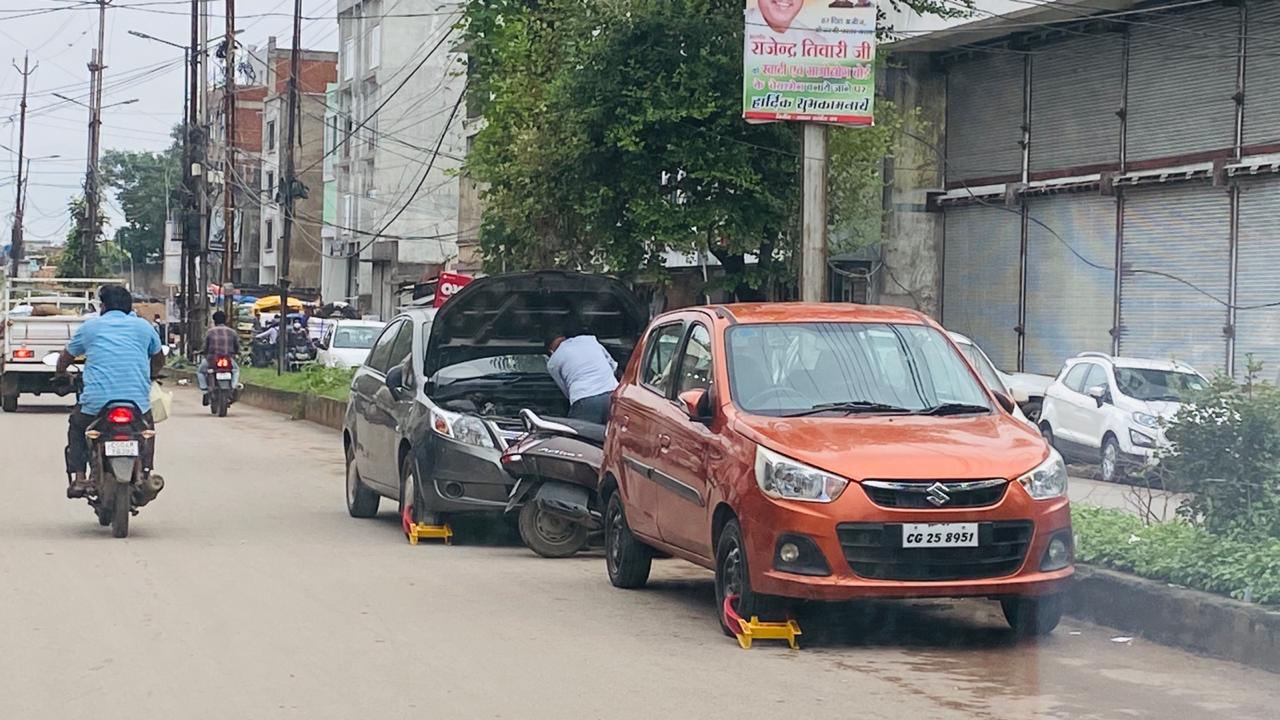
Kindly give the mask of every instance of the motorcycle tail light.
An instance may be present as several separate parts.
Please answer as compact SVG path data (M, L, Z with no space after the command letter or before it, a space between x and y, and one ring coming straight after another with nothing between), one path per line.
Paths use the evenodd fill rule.
M231 365L231 361L229 357L219 357L215 359L215 364L216 368L221 369L228 369Z
M108 421L112 424L119 425L123 425L132 424L134 420L134 414L130 409L122 407L118 407L110 410L107 417Z
M29 360L34 358L34 350L27 348L19 348L13 351L13 358L17 360Z

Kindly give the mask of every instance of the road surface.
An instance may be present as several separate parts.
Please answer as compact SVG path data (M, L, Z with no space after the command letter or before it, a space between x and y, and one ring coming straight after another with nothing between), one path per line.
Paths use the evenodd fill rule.
M1115 631L1069 621L1041 644L1013 644L990 602L860 604L804 621L804 650L762 645L745 652L721 634L713 616L711 576L677 561L658 562L650 590L626 592L610 588L599 555L556 561L539 559L521 547L477 540L479 528L460 528L460 546L407 545L389 508L377 520L351 520L343 507L341 456L335 433L239 404L226 420L209 417L189 390L179 390L173 418L161 426L159 461L169 487L134 520L128 540L113 540L82 502L65 500L60 464L66 417L53 403L0 417L4 500L0 509L0 717L29 720L89 717L95 720L435 718L457 719L860 718L1274 718L1280 715L1280 684L1273 675L1142 642L1114 642Z

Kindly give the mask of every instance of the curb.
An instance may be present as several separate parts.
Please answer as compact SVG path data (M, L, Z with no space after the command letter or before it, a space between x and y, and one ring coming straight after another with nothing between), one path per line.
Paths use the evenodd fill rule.
M1266 608L1207 593L1089 565L1077 564L1073 582L1067 596L1067 615L1117 629L1163 645L1178 647L1203 655L1273 672L1280 673L1280 610ZM347 403L333 399L245 384L240 401L253 406L341 431ZM166 373L194 381L194 371L168 368Z
M342 430L346 407L345 402L326 397L296 393L248 383L244 383L239 401L258 408L287 415L296 420L306 420L338 431ZM169 367L163 372L176 379L185 379L195 384L195 371Z
M1077 564L1075 578L1067 598L1067 613L1071 616L1122 630L1161 644L1179 647L1204 655L1280 674L1280 611L1207 593L1097 567Z

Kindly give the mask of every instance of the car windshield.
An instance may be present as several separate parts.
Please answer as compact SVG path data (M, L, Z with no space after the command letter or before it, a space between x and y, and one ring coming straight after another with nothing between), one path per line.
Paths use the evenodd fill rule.
M963 355L977 371L985 384L992 390L998 392L1006 392L1007 390L1001 377L983 353L979 351L976 345L969 343L957 343Z
M1167 401L1180 402L1187 399L1191 395L1206 388L1206 382L1202 377L1194 373L1182 371L1144 368L1116 367L1115 372L1118 387L1121 393L1139 400L1148 401Z
M971 406L976 411L990 410L989 400L972 373L940 332L921 325L853 323L789 323L734 326L727 334L732 399L745 411L764 415L786 415L815 411L821 412L890 411L918 412L946 406Z
M547 377L547 356L540 354L521 354L487 357L462 362L440 369L436 374L434 380L438 385L447 385L455 382L495 376L520 375L539 375Z
M335 333L333 344L334 348L370 349L381 331L381 327L340 327Z

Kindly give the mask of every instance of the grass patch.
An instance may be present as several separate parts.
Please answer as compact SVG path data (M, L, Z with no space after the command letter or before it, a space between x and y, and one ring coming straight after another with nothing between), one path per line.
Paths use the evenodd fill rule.
M308 366L301 371L278 374L274 368L264 368L242 367L240 377L240 382L279 390L321 396L343 401L348 399L351 380L354 373L353 369L328 368L319 366Z
M1123 511L1083 506L1072 506L1073 528L1077 538L1077 559L1081 562L1098 565L1156 580L1263 604L1280 604L1280 539L1261 536L1219 536L1180 520L1146 525L1137 517Z

